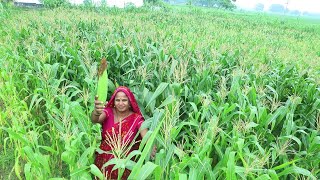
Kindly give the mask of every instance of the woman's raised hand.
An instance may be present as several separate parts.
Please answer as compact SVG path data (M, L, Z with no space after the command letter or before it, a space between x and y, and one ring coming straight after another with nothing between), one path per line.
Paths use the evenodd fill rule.
M103 110L105 107L105 106L102 101L100 101L98 100L98 96L95 96L95 100L94 105L95 103L94 108L94 115L96 116L100 116L102 114Z

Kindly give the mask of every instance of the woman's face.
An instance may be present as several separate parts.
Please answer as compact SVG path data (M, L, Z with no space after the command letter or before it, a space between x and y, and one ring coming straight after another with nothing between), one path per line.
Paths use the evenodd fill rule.
M117 93L115 97L115 107L117 111L121 112L125 112L130 111L130 103L128 98L125 93L120 91L120 92Z

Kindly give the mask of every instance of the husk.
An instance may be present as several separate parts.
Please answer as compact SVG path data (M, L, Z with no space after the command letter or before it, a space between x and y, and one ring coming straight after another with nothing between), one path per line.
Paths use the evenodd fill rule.
M101 61L101 63L98 72L98 85L97 90L98 100L104 102L107 100L108 88L108 80L107 67L107 63L105 58L104 57Z

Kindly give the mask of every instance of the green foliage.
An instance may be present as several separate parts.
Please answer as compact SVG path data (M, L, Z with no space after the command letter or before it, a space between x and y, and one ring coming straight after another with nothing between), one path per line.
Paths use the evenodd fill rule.
M1 16L2 18L2 14L6 11L5 10L3 6L1 2L0 5L0 9Z
M232 9L236 7L232 2L231 0L198 0L194 1L197 2L203 5L210 7L220 7L228 9Z
M45 7L50 8L55 8L67 5L68 4L70 3L66 0L40 0L43 4Z
M144 3L156 4L160 2L160 0L144 0Z
M319 24L309 23L302 20L282 19L261 15L249 16L233 12L192 7L180 8L175 7L155 9L142 8L118 9L85 7L66 9L61 8L39 10L4 9L6 13L5 18L1 16L0 36L0 118L1 160L9 163L2 163L0 169L0 179L34 179L40 177L47 179L75 179L97 177L103 178L97 167L93 165L94 153L99 146L101 126L92 124L90 118L97 89L97 67L101 58L108 57L108 93L112 92L117 85L127 85L133 90L145 119L142 127L150 128L146 138L142 140L140 149L131 153L128 157L115 159L109 162L122 171L126 168L132 169L131 177L146 179L295 179L303 178L320 179L320 121L319 55L315 50L319 49L320 29ZM154 144L159 148L154 160L150 160L150 151Z

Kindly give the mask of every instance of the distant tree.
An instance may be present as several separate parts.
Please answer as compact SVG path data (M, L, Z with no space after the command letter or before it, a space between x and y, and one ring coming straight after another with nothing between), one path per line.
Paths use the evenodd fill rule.
M230 9L234 9L236 6L231 2L235 2L235 0L216 0L220 3L216 4L224 8Z
M280 4L273 4L269 7L269 11L273 12L282 13L286 11L284 10L286 10L284 6Z
M193 5L194 0L187 0L187 3L185 4L189 5Z
M14 4L14 0L0 0L0 6L3 5L5 7L9 6Z
M54 8L66 5L67 3L68 5L68 1L66 0L41 0L39 1L43 3L45 7L50 8Z
M155 4L160 2L160 0L144 0L144 3L150 3Z
M298 10L291 10L293 11L289 11L289 14L293 15L297 15L297 16L301 14L302 13Z
M232 9L236 7L235 6L232 2L235 2L235 0L197 0L197 3L200 4L210 7L220 7L228 9Z
M260 3L259 3L255 5L255 10L258 11L263 11L264 9L264 4Z
M15 1L13 0L0 0L0 3L13 3Z

